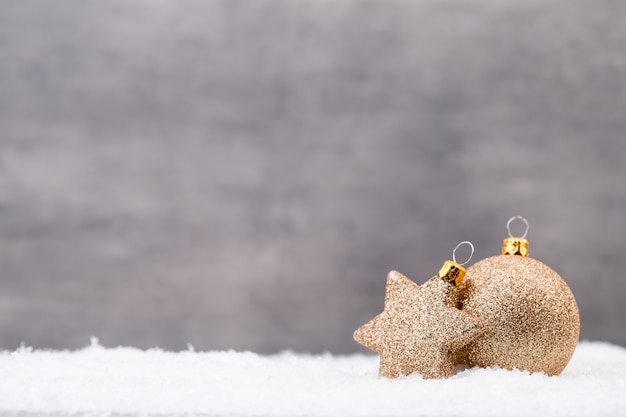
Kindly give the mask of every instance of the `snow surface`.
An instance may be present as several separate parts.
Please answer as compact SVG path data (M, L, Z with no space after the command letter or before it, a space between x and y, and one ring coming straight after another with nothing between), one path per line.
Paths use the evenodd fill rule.
M382 378L377 375L378 357L365 355L336 356L286 353L264 356L249 352L220 351L206 352L185 351L176 353L155 349L144 351L133 348L104 348L95 342L80 351L38 351L23 347L15 352L0 351L0 414L5 416L66 415L167 415L200 414L208 416L339 416L613 416L626 415L626 348L599 342L580 342L571 362L560 377L496 369L463 369L447 380L425 380L415 375L394 380Z

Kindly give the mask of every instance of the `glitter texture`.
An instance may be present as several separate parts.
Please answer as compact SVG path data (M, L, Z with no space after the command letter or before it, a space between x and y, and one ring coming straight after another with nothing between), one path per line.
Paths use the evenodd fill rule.
M444 378L453 375L457 351L480 336L485 330L478 319L467 313L458 309L459 288L444 281L436 276L420 286L397 271L388 273L384 311L354 332L354 340L380 354L379 372L381 376L392 378L413 373L419 373L425 378Z
M462 350L457 360L470 366L490 367L495 365L507 369L517 369L556 375L560 374L571 358L578 342L580 324L577 304L568 286L557 273L543 263L531 258L513 255L500 255L485 259L468 268L466 276L460 286L462 310L479 318L488 328L486 332Z

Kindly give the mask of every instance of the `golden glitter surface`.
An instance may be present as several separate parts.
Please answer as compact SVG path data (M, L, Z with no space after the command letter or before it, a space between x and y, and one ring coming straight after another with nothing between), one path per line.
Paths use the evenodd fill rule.
M397 271L388 273L385 300L383 312L354 332L354 340L380 354L380 363L379 372L381 376L392 378L413 373L419 373L425 378L444 378L453 375L457 351L481 335L485 331L479 320L466 312L459 310L456 306L460 289L436 276L420 286Z
M541 262L531 258L514 255L500 255L485 259L468 268L464 281L460 284L462 310L479 318L489 330L462 350L458 360L470 366L490 367L495 365L507 369L517 369L556 375L560 374L571 358L578 341L580 324L577 304L568 286L556 272Z

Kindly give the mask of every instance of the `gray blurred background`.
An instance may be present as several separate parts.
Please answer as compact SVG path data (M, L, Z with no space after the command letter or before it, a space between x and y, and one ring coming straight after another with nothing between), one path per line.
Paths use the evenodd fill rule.
M471 239L477 247L473 261L499 253L508 217L521 213L530 220L531 255L554 268L569 283L579 303L583 338L626 344L626 265L626 1L404 0L214 0L0 1L0 348L14 349L22 342L38 348L79 348L96 335L105 346L126 345L175 349L247 349L262 352L284 350L345 353L362 350L352 339L353 330L382 310L386 272L397 268L420 284L435 273L460 240Z

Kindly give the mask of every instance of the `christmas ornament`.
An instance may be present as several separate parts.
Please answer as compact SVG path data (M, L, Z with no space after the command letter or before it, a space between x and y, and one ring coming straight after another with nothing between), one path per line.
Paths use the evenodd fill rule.
M444 378L452 375L458 350L481 335L484 330L479 320L467 312L458 309L459 290L458 286L462 281L465 271L462 265L456 262L455 251L463 244L470 244L473 255L474 247L469 241L459 243L453 252L453 260L445 261L438 274L420 286L397 271L392 271L387 275L386 293L383 312L354 332L354 340L380 354L379 375L391 378L418 372L425 378Z
M497 366L507 369L515 368L532 372L544 372L549 375L557 375L562 372L572 356L578 341L580 324L577 304L568 286L556 272L538 260L528 257L528 242L525 238L529 229L527 220L519 215L510 219L506 225L510 236L503 241L502 255L491 257L481 261L468 268L465 279L460 286L461 310L479 318L487 328L486 332L462 350L458 360L470 366L490 367ZM514 237L510 230L511 221L521 219L527 226L522 237Z

